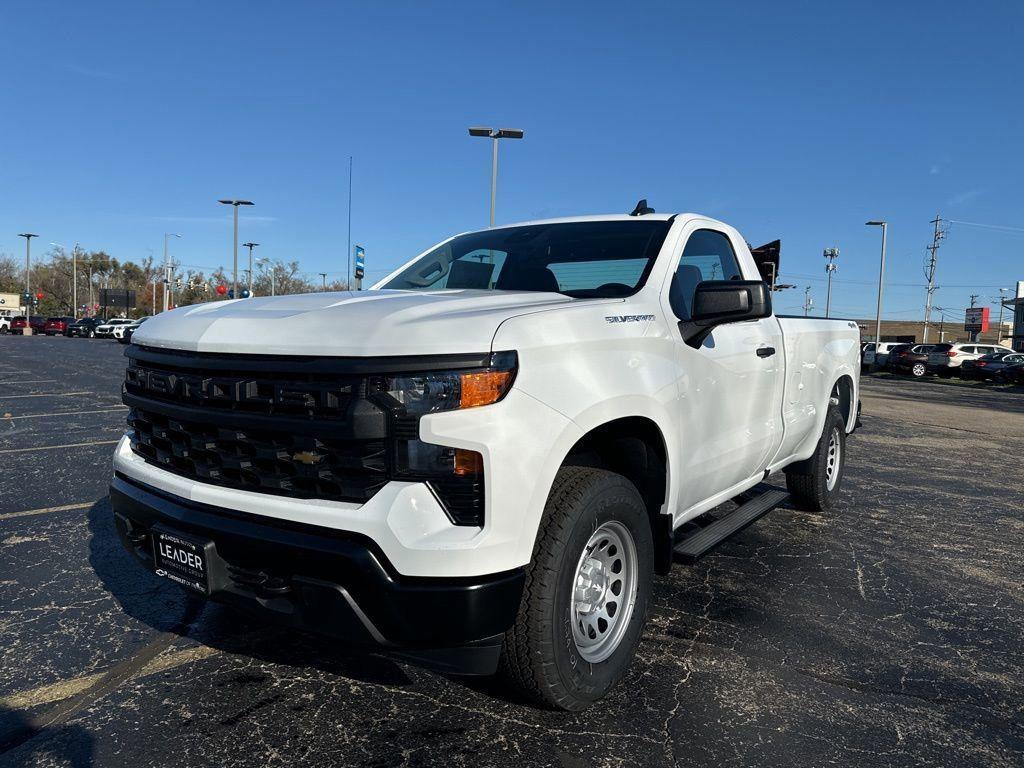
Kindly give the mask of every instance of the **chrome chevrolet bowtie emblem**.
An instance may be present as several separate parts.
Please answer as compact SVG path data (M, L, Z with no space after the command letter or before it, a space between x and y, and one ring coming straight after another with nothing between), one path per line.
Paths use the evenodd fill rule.
M303 463L307 465L312 465L322 460L323 455L317 453L306 451L295 453L292 457L293 460Z

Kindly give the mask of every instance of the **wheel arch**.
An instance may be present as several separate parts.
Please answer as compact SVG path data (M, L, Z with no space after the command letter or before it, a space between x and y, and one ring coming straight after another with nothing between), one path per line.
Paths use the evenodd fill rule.
M662 428L653 418L642 414L618 417L593 426L574 443L562 460L560 466L581 466L605 469L620 474L632 482L640 494L647 510L657 555L655 566L656 572L667 573L672 561L661 554L671 549L672 515L664 513L670 498L670 450Z

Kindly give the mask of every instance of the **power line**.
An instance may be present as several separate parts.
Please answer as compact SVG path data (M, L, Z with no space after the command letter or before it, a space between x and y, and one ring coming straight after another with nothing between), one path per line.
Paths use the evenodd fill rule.
M959 220L947 220L948 223L953 224L957 224L1000 231L1022 233L1024 233L1024 228L1000 225L995 225L971 222Z

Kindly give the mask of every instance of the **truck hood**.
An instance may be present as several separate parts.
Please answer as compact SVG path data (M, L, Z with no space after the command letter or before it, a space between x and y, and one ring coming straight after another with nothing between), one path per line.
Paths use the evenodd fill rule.
M359 292L330 292L222 301L180 308L153 317L134 331L132 342L146 346L202 352L338 356L376 356L476 353L489 351L497 328L506 319L529 312L574 303L573 298L553 293L471 290L417 291L374 290Z

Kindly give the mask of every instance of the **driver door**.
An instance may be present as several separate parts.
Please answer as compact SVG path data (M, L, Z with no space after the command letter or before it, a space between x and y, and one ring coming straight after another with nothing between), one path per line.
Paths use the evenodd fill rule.
M677 383L681 455L680 512L695 506L762 472L781 439L782 427L781 411L784 376L782 337L779 322L773 317L718 325L696 349L686 344L677 328L675 350L678 373ZM737 253L743 245L733 242L730 234L709 224L694 223L683 238L684 244L670 280L681 281L685 295L692 297L696 285L705 280L740 280L747 279ZM756 279L756 270L751 263L746 271Z

